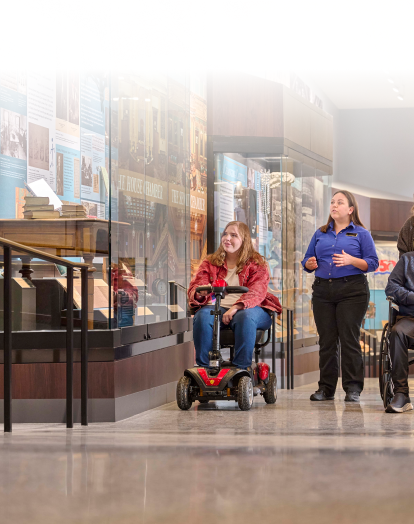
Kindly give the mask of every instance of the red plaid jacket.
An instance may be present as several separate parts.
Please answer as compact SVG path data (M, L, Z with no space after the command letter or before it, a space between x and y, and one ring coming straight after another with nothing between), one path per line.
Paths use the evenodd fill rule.
M270 279L267 265L261 266L253 261L249 261L239 274L239 284L248 288L248 292L240 296L235 304L243 304L245 309L259 306L280 313L282 309L278 298L267 291L268 284ZM211 295L203 297L198 300L195 297L195 291L197 287L212 284L215 279L224 279L227 274L227 267L225 262L221 267L213 265L208 260L204 260L201 264L194 278L191 282L188 291L188 297L190 306L196 309L206 305Z

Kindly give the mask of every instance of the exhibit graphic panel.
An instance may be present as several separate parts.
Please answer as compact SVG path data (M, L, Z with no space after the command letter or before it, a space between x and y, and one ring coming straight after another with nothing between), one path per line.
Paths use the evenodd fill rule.
M28 157L27 180L28 184L40 178L44 178L51 188L56 190L56 139L55 135L56 123L55 108L56 110L55 93L55 87L56 81L55 74L50 72L34 73L29 72L28 75L28 98L27 103L28 125L28 145L29 153Z
M0 72L0 177L2 200L2 205L0 209L0 218L14 217L16 212L16 188L23 188L27 177L27 81L25 73L12 73Z

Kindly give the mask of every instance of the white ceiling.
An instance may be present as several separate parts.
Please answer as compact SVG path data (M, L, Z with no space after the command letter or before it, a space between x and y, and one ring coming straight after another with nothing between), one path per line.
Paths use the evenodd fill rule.
M311 72L312 79L338 109L388 108L414 108L414 73L401 73L371 72L333 71L327 72ZM402 101L397 98L400 93L403 97ZM393 89L394 87L400 89L397 94ZM395 83L390 83L390 79Z

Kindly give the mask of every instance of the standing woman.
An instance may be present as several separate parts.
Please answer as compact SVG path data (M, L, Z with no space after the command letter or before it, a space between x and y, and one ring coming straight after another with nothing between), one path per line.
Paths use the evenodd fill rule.
M320 352L319 362L320 370L319 388L309 399L316 401L333 400L339 373L339 341L341 349L342 386L346 393L345 401L358 402L364 383L364 368L360 343L360 328L369 303L369 288L365 273L375 271L379 264L373 239L360 220L357 202L352 193L345 191L337 191L332 198L330 206L330 213L327 223L315 232L302 263L304 270L310 273L315 271L312 300L314 317L319 336Z

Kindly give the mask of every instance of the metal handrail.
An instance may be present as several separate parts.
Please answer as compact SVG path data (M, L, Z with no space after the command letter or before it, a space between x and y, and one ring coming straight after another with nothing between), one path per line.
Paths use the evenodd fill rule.
M81 298L82 302L81 309L81 424L87 426L88 422L88 297L88 264L70 261L0 237L0 246L3 246L4 268L4 384L4 432L12 432L12 260L13 256L12 251L32 256L48 262L55 263L67 268L67 302L66 367L66 428L73 428L73 270L78 267L81 271Z
M287 364L286 368L287 384L287 389L294 389L294 332L293 327L294 323L293 318L294 309L286 306L282 306L282 309L287 312L287 331L286 350Z

